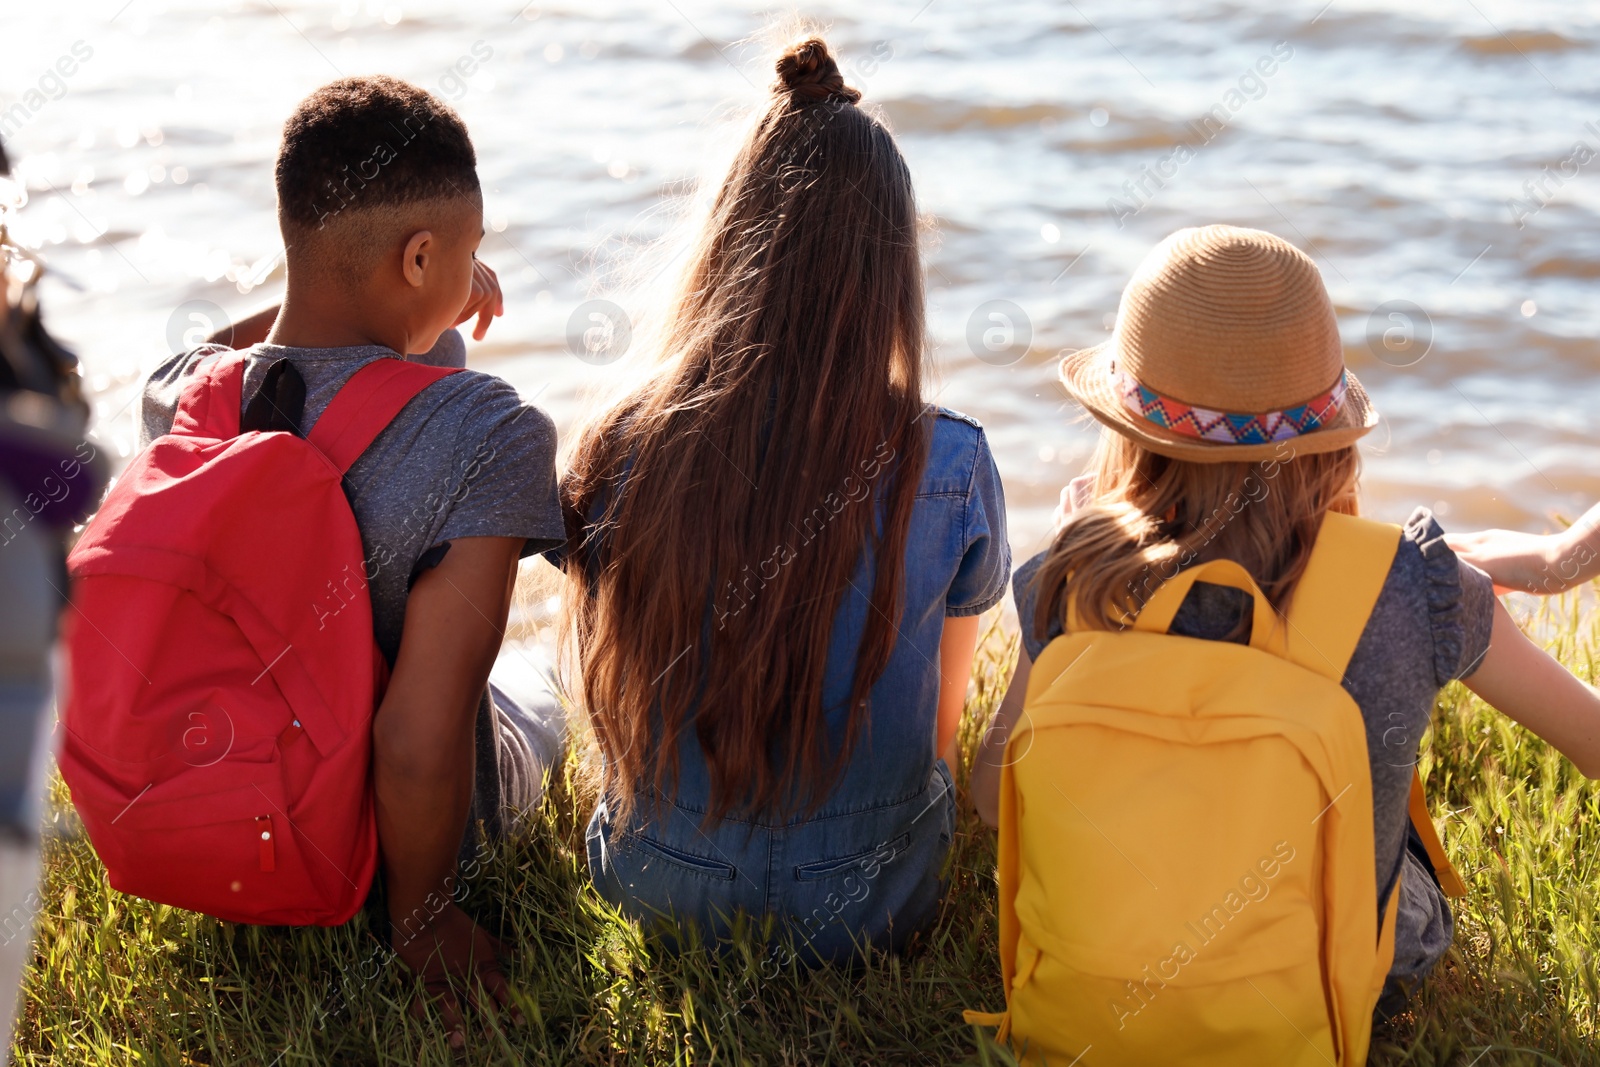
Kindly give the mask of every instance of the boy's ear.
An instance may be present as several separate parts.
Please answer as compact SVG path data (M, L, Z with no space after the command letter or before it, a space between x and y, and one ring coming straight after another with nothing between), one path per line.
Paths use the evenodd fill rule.
M429 230L422 230L412 234L406 242L403 259L403 273L406 280L413 287L422 287L430 258L434 251L433 244L433 236Z

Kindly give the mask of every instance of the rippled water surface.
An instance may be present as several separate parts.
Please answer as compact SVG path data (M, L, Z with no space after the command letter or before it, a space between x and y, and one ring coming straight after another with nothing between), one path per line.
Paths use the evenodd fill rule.
M1600 10L1589 4L1527 0L1434 0L1271 4L1146 2L912 3L812 5L803 12L828 23L848 76L889 119L910 162L930 228L927 267L939 400L983 419L998 450L1019 554L1039 542L1059 487L1084 460L1093 438L1054 382L1057 352L1103 339L1124 280L1151 245L1176 227L1219 220L1275 230L1316 257L1339 310L1349 359L1387 417L1365 446L1369 509L1397 519L1415 503L1434 504L1448 526L1543 524L1600 496L1595 440L1600 334ZM52 324L81 351L98 401L99 437L126 456L133 438L130 402L137 377L205 314L206 301L237 317L282 291L270 169L282 121L299 97L336 75L386 71L450 97L469 124L479 151L490 231L481 254L503 277L509 313L472 352L473 365L505 375L567 425L594 391L614 382L621 366L594 367L567 353L567 321L582 300L605 295L644 319L657 242L693 210L697 181L712 178L770 77L759 34L768 10L686 0L534 5L468 3L143 0L48 4L9 0L0 21L0 119L29 191L22 231L58 272L46 289ZM1026 316L1006 352L985 304L1008 300ZM1203 133L1195 124L1208 111L1227 119Z

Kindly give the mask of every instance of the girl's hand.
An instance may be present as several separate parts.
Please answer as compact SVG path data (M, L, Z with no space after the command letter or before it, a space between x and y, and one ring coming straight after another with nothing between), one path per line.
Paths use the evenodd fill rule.
M1072 515L1091 501L1094 481L1094 475L1081 475L1071 480L1061 491L1058 508L1054 514L1052 527L1053 533L1058 533Z
M1583 582L1594 575L1596 554L1578 534L1579 526L1559 534L1535 535L1505 530L1494 530L1458 535L1447 535L1446 541L1459 557L1487 573L1498 588L1547 595L1559 594Z
M471 292L455 324L459 325L476 315L479 319L472 332L473 340L482 341L493 317L504 315L503 295L495 272L482 261L474 260Z

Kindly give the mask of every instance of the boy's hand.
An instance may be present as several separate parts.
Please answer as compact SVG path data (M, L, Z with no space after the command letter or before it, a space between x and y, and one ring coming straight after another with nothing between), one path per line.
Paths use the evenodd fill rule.
M465 1048L466 1034L462 995L482 1016L506 1012L513 1026L525 1026L525 1017L514 1004L511 988L498 963L504 947L455 904L448 904L427 928L406 941L396 936L394 946L397 955L422 981L426 995L446 1026L448 1043L458 1054ZM415 999L409 1008L413 1019L424 1020L427 1006L422 999Z
M1497 529L1474 533L1446 536L1446 541L1459 557L1487 573L1498 588L1547 595L1564 592L1585 580L1595 557L1583 543L1564 534L1538 535Z
M472 291L455 324L459 325L476 315L479 319L472 332L473 339L481 341L485 336L493 317L504 315L503 298L497 276L487 264L475 259L473 263Z

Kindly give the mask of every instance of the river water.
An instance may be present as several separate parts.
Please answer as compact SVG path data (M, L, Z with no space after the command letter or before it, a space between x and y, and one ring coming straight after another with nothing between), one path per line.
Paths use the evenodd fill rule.
M1219 220L1271 229L1314 255L1338 307L1348 356L1386 418L1364 445L1368 511L1393 520L1426 503L1452 528L1509 523L1538 529L1600 497L1594 413L1599 407L1600 257L1600 7L1552 0L1315 0L1277 4L1083 0L1060 3L917 1L875 4L816 3L803 12L825 23L848 76L897 131L929 222L926 264L938 401L981 418L996 446L1019 556L1039 544L1058 490L1085 459L1094 436L1054 383L1058 353L1103 339L1125 279L1152 244L1176 227ZM334 76L381 71L409 78L451 99L468 123L479 151L489 230L481 254L502 276L509 312L470 353L473 366L504 375L566 425L630 365L588 362L569 351L569 325L585 300L606 298L643 323L669 247L770 82L767 9L698 0L517 5L435 0L202 2L198 0L8 1L0 22L0 122L30 195L18 229L56 271L44 287L51 324L81 352L98 407L97 439L123 457L133 445L132 398L138 375L206 322L251 311L282 292L270 170L282 121L299 97Z

